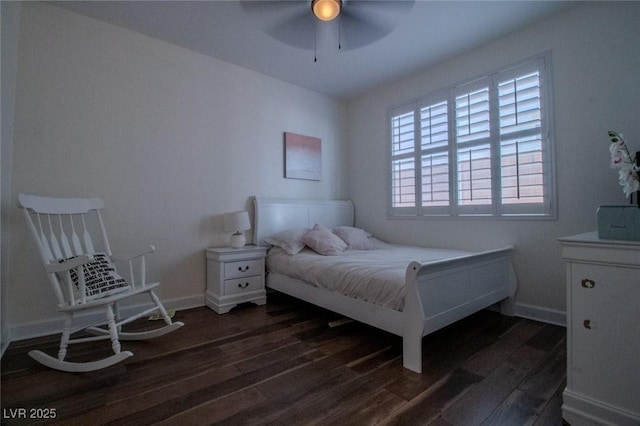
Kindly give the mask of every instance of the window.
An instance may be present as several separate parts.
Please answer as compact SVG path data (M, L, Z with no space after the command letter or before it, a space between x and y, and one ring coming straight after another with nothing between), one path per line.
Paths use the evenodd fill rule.
M391 167L390 215L395 216L438 216L555 217L550 118L549 54L545 54L526 61L518 65L448 89L421 100L395 109L390 113Z

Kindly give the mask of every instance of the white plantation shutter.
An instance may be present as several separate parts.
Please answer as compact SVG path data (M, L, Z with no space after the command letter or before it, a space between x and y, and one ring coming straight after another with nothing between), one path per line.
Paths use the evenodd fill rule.
M540 84L540 74L537 70L532 73L513 77L498 83L500 116L500 128L502 134L511 134L521 132L527 132L541 127L541 107Z
M492 202L492 177L491 154L491 148L489 144L476 144L464 149L457 148L457 171L458 193L458 204L461 206L491 206ZM477 213L482 212L488 212L490 208L479 208L477 207L472 210Z
M416 149L415 145L416 141L415 130L415 114L413 109L396 111L391 117L391 206L392 214L399 215L404 215L408 214L415 215L417 212L416 204L417 200L416 192L417 184L416 161L415 156Z
M393 133L392 152L394 156L413 153L415 148L414 121L414 115L413 110L396 116L392 120L393 122L392 127Z
M440 213L448 213L450 188L449 169L449 137L448 102L445 100L421 106L420 111L420 123L421 177L421 206L423 212Z
M393 188L393 195L394 207L406 208L415 206L415 190L416 184L415 161L412 159L401 159L393 161L393 179L394 183Z
M421 157L422 170L421 178L422 196L421 196L423 208L430 207L444 207L449 206L449 195L450 191L449 182L449 170L448 151L430 154L426 154Z
M454 90L455 100L455 138L457 197L458 212L462 214L491 214L493 207L493 202L491 128L490 80L486 78L458 87Z
M547 214L551 209L551 201L552 189L550 183L552 177L547 122L545 113L548 108L544 87L546 68L545 58L538 59L502 72L496 76L498 96L500 163L500 213L505 214Z
M550 85L549 54L544 54L504 70L449 89L424 101L397 109L390 115L391 139L391 215L427 216L434 215L462 216L467 215L498 216L555 217L550 119Z
M455 107L456 115L456 131L457 143L460 144L489 138L490 134L490 118L489 87L487 86L478 88L470 92L466 92L467 88L464 86L456 91L461 93L456 93L456 103Z

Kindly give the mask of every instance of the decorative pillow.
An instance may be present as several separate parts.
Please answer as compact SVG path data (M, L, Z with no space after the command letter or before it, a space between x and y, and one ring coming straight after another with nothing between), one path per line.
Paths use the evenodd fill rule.
M105 253L97 253L92 255L93 261L80 266L83 270L85 285L85 291L87 300L91 300L129 290L129 285L117 272L113 264ZM79 280L76 267L70 271L71 281L79 291ZM75 258L61 260L60 263Z
M334 228L333 232L344 241L351 250L372 250L378 248L371 234L364 230L363 229L345 226Z
M306 233L303 237L302 241L313 250L320 254L332 256L339 255L347 248L347 244L329 229L321 225L316 224L313 229Z
M302 240L303 236L309 231L309 228L302 228L300 229L292 229L283 231L265 239L267 243L281 248L290 255L294 255L301 251L304 248L305 244Z

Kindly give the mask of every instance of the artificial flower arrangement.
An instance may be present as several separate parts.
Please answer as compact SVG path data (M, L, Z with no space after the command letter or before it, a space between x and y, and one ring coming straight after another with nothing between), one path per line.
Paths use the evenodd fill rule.
M622 135L610 130L608 134L611 141L610 149L611 155L611 168L615 169L619 169L619 184L623 187L623 191L627 198L640 189L640 152L632 155L627 147ZM640 207L640 199L637 199L638 204ZM639 194L636 194L636 198L639 198Z

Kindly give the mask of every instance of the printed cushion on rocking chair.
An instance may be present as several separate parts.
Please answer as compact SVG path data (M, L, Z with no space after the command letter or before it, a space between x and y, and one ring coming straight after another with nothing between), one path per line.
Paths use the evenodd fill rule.
M81 266L84 277L86 300L89 301L127 291L131 288L129 285L117 272L113 264L106 253L96 253L90 256L94 258L92 261ZM75 268L70 271L70 278L76 290L80 292L80 286L78 274ZM60 263L73 259L74 257L68 259L60 260ZM81 297L83 295L77 294Z

